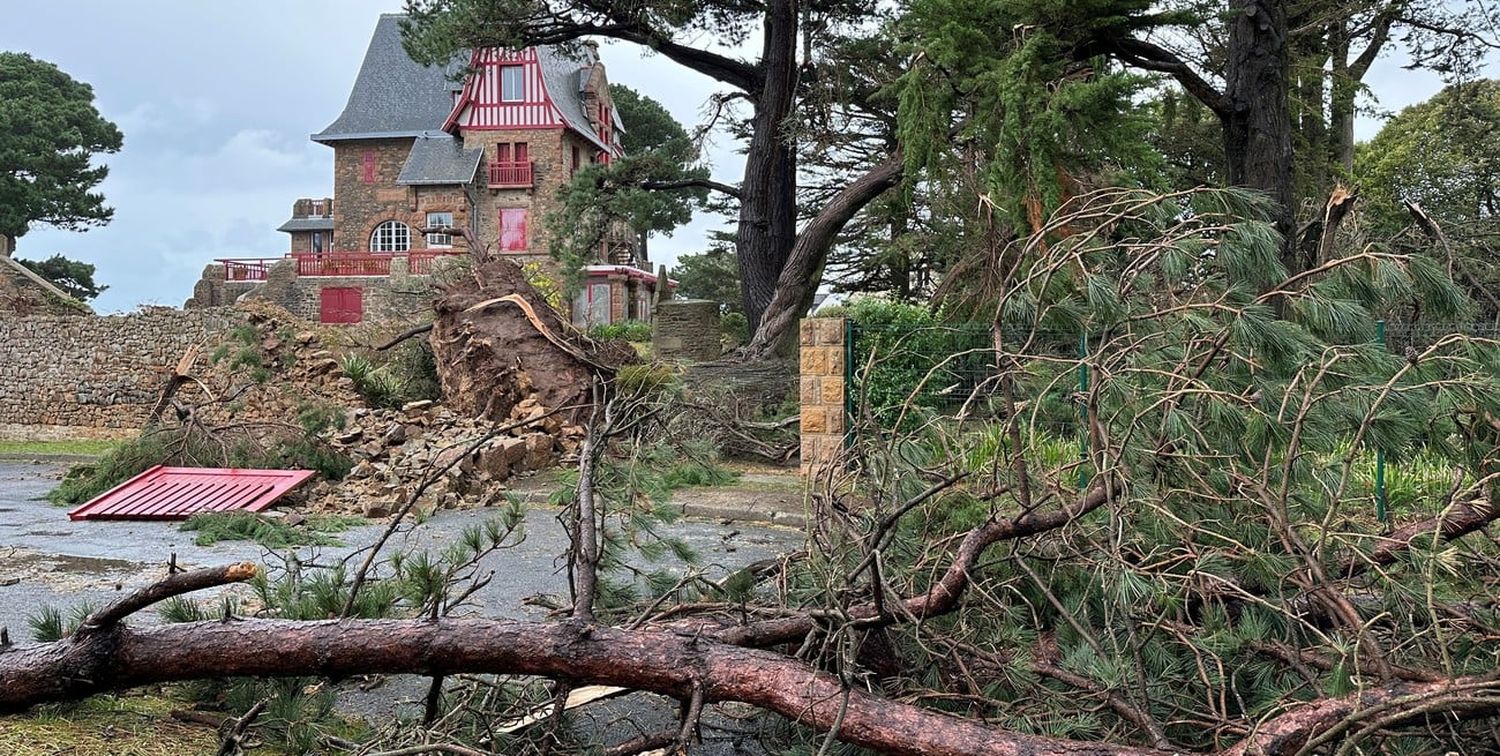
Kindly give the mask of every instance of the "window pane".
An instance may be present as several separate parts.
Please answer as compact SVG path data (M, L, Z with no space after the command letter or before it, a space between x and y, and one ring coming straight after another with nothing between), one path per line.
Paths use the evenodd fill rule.
M386 221L378 226L372 235L370 246L372 252L402 252L410 250L410 229L406 224L395 221Z
M515 102L524 100L524 68L520 66L503 66L501 70L501 101Z
M500 244L502 251L527 251L527 209L502 209L500 216Z
M430 228L441 227L451 228L453 224L453 215L449 212L431 212L426 214L426 226ZM428 234L427 239L428 247L452 247L452 234Z

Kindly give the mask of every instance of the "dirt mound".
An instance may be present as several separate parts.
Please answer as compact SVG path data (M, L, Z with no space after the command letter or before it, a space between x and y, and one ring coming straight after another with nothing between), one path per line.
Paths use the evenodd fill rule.
M438 299L431 341L446 406L464 416L498 420L510 417L517 406L528 400L550 409L566 409L569 421L585 418L591 401L592 375L638 359L626 343L593 343L558 315L527 280L519 267L507 260L493 260L476 266L474 274L449 283Z

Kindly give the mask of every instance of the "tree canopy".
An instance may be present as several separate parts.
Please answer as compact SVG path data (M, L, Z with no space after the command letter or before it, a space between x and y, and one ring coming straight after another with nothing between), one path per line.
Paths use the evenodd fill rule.
M44 260L17 259L17 261L55 285L70 296L80 301L86 302L95 298L110 287L96 284L94 280L95 266L57 254Z
M77 231L109 222L113 212L95 188L108 174L107 166L93 164L95 155L118 152L124 137L115 125L102 117L94 105L94 92L89 85L76 81L54 65L22 53L0 52L0 245L11 245L34 224L40 223Z
M612 162L591 164L580 169L561 191L561 203L546 219L553 256L568 262L566 270L576 272L591 259L608 235L630 229L644 258L651 235L670 235L674 229L690 221L694 210L700 208L708 196L709 171L697 165L697 149L685 130L660 103L625 86L612 83L611 95L626 129L622 141L625 154ZM580 282L575 274L569 283L576 287Z

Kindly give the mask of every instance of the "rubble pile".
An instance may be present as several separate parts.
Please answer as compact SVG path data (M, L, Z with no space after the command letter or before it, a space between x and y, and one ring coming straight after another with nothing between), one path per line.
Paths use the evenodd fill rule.
M559 458L574 454L585 434L581 427L568 425L531 399L516 405L508 419L496 422L463 416L433 401L412 402L399 410L356 409L350 413L347 426L324 434L332 445L356 461L347 478L337 483L319 482L308 493L308 501L315 510L383 517L396 512L430 478L434 478L417 499L416 509L423 512L502 504L506 481L555 466ZM513 427L476 446L478 441L493 430Z
M360 407L365 404L350 379L343 374L337 355L327 347L312 326L279 306L257 299L236 306L246 324L220 344L206 345L198 363L202 384L224 401L203 407L211 414L221 414L219 419L271 423L296 423L299 416L314 406L341 408Z

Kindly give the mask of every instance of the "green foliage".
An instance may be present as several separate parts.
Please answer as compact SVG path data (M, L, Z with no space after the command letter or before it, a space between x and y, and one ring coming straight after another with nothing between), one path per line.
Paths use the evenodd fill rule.
M177 438L174 434L146 431L136 438L123 441L94 461L76 465L70 468L57 487L48 493L48 499L54 503L64 505L77 505L88 501L119 484L172 457Z
M0 164L6 167L0 175L0 236L22 237L33 222L74 230L108 223L113 212L94 189L106 176L108 167L90 165L94 155L118 152L124 139L116 126L102 117L94 106L93 88L70 77L55 66L22 53L0 52Z
M594 339L603 340L614 340L618 339L633 342L649 342L652 338L652 326L648 323L636 320L627 320L615 323L596 325L589 328L588 335Z
M992 547L971 575L975 581L958 612L893 631L911 679L900 690L943 688L952 658L966 648L990 670L973 673L978 695L960 711L993 716L1019 731L1126 742L1140 730L1035 666L1041 660L1110 690L1131 691L1140 679L1150 687L1133 698L1183 751L1221 747L1209 733L1181 723L1202 715L1204 700L1225 701L1214 720L1255 722L1307 697L1338 694L1378 684L1368 656L1375 646L1390 663L1471 675L1493 669L1496 641L1436 620L1436 613L1493 591L1484 568L1497 554L1493 543L1419 538L1402 558L1353 578L1344 577L1396 527L1439 515L1456 499L1492 507L1500 438L1485 420L1500 401L1500 352L1492 338L1471 338L1450 319L1466 317L1470 305L1433 259L1372 245L1288 286L1261 199L1240 192L1205 190L1166 196L1112 189L1082 197L1077 213L1048 222L1077 224L1074 235L1008 244L994 263L1003 270L988 301L995 328L985 324L993 380L978 393L992 413L978 422L957 422L948 408L909 412L917 421L860 433L838 483L825 490L831 512L850 519L789 583L787 602L842 611L868 582L852 578L884 519L949 475L969 476L907 514L879 550L880 578L894 595L923 596L951 561L950 537L1077 501L1084 487L1119 486L1109 504L1053 532ZM1361 617L1352 626L1308 608L1308 572L1315 565ZM1374 322L1383 311L1422 312L1421 326L1400 331L1411 351L1374 342ZM1383 452L1393 525L1374 519L1374 459ZM866 672L832 639L819 657L850 675ZM880 313L910 333L935 320L926 311ZM1267 650L1281 647L1321 660L1316 668L1290 664ZM1088 367L1088 391L1077 388L1081 361ZM1087 358L1080 360L1077 335L1087 336ZM1285 290L1279 304L1260 291Z
M373 407L396 409L411 401L441 399L441 388L430 346L409 341L377 363L362 354L350 352L339 361L343 373L353 381L355 390Z
M621 120L627 127L623 137L626 154L607 163L584 165L559 192L560 205L544 218L553 257L564 262L565 290L574 293L582 286L581 267L596 261L602 244L643 244L651 234L669 234L692 219L692 212L707 200L707 189L682 182L708 179L709 169L691 166L697 159L697 149L685 130L660 103L625 86L611 85L610 94ZM661 185L682 183L679 188L665 189Z
M1090 39L1129 36L1139 25L1156 25L1166 14L1146 15L1152 4L1146 0L1089 0L1085 2L992 0L922 0L912 3L902 28L921 57L899 84L899 134L909 169L941 176L952 156L949 146L956 141L973 143L984 152L987 183L1002 218L1018 229L1034 229L1076 190L1076 182L1086 174L1123 173L1122 181L1153 182L1161 163L1144 140L1150 121L1137 100L1147 80L1119 72L1102 60L1074 62L1071 47ZM949 131L955 121L961 124L957 137Z
M72 635L85 620L99 608L97 604L90 602L82 602L71 607L66 613L49 605L43 605L27 618L27 622L37 642L42 643L54 642Z
M1412 221L1402 202L1415 202L1445 226L1456 226L1488 218L1492 227L1500 215L1500 148L1493 136L1500 127L1500 80L1483 80L1451 85L1427 101L1408 107L1387 122L1373 139L1359 148L1355 167L1363 202L1368 203L1372 217L1388 232L1395 233Z
M367 358L355 353L348 353L340 361L341 368L345 376L351 379L357 392L372 406L380 408L399 408L404 402L406 387L402 380L393 373L382 366L377 366Z
M343 542L334 535L364 523L362 517L312 516L295 525L289 524L282 519L249 512L213 512L194 515L180 525L180 530L196 532L195 543L200 546L207 546L222 541L244 540L255 542L269 549L282 549L293 546L315 545L322 546L340 546Z
M80 301L90 301L110 287L97 285L94 281L95 265L73 260L58 254L44 260L38 261L16 258L19 262L56 286L71 297Z
M744 316L739 273L739 264L732 247L721 239L718 243L712 244L707 252L694 255L681 255L669 274L672 279L678 281L677 295L690 299L702 299L719 303L722 313Z

